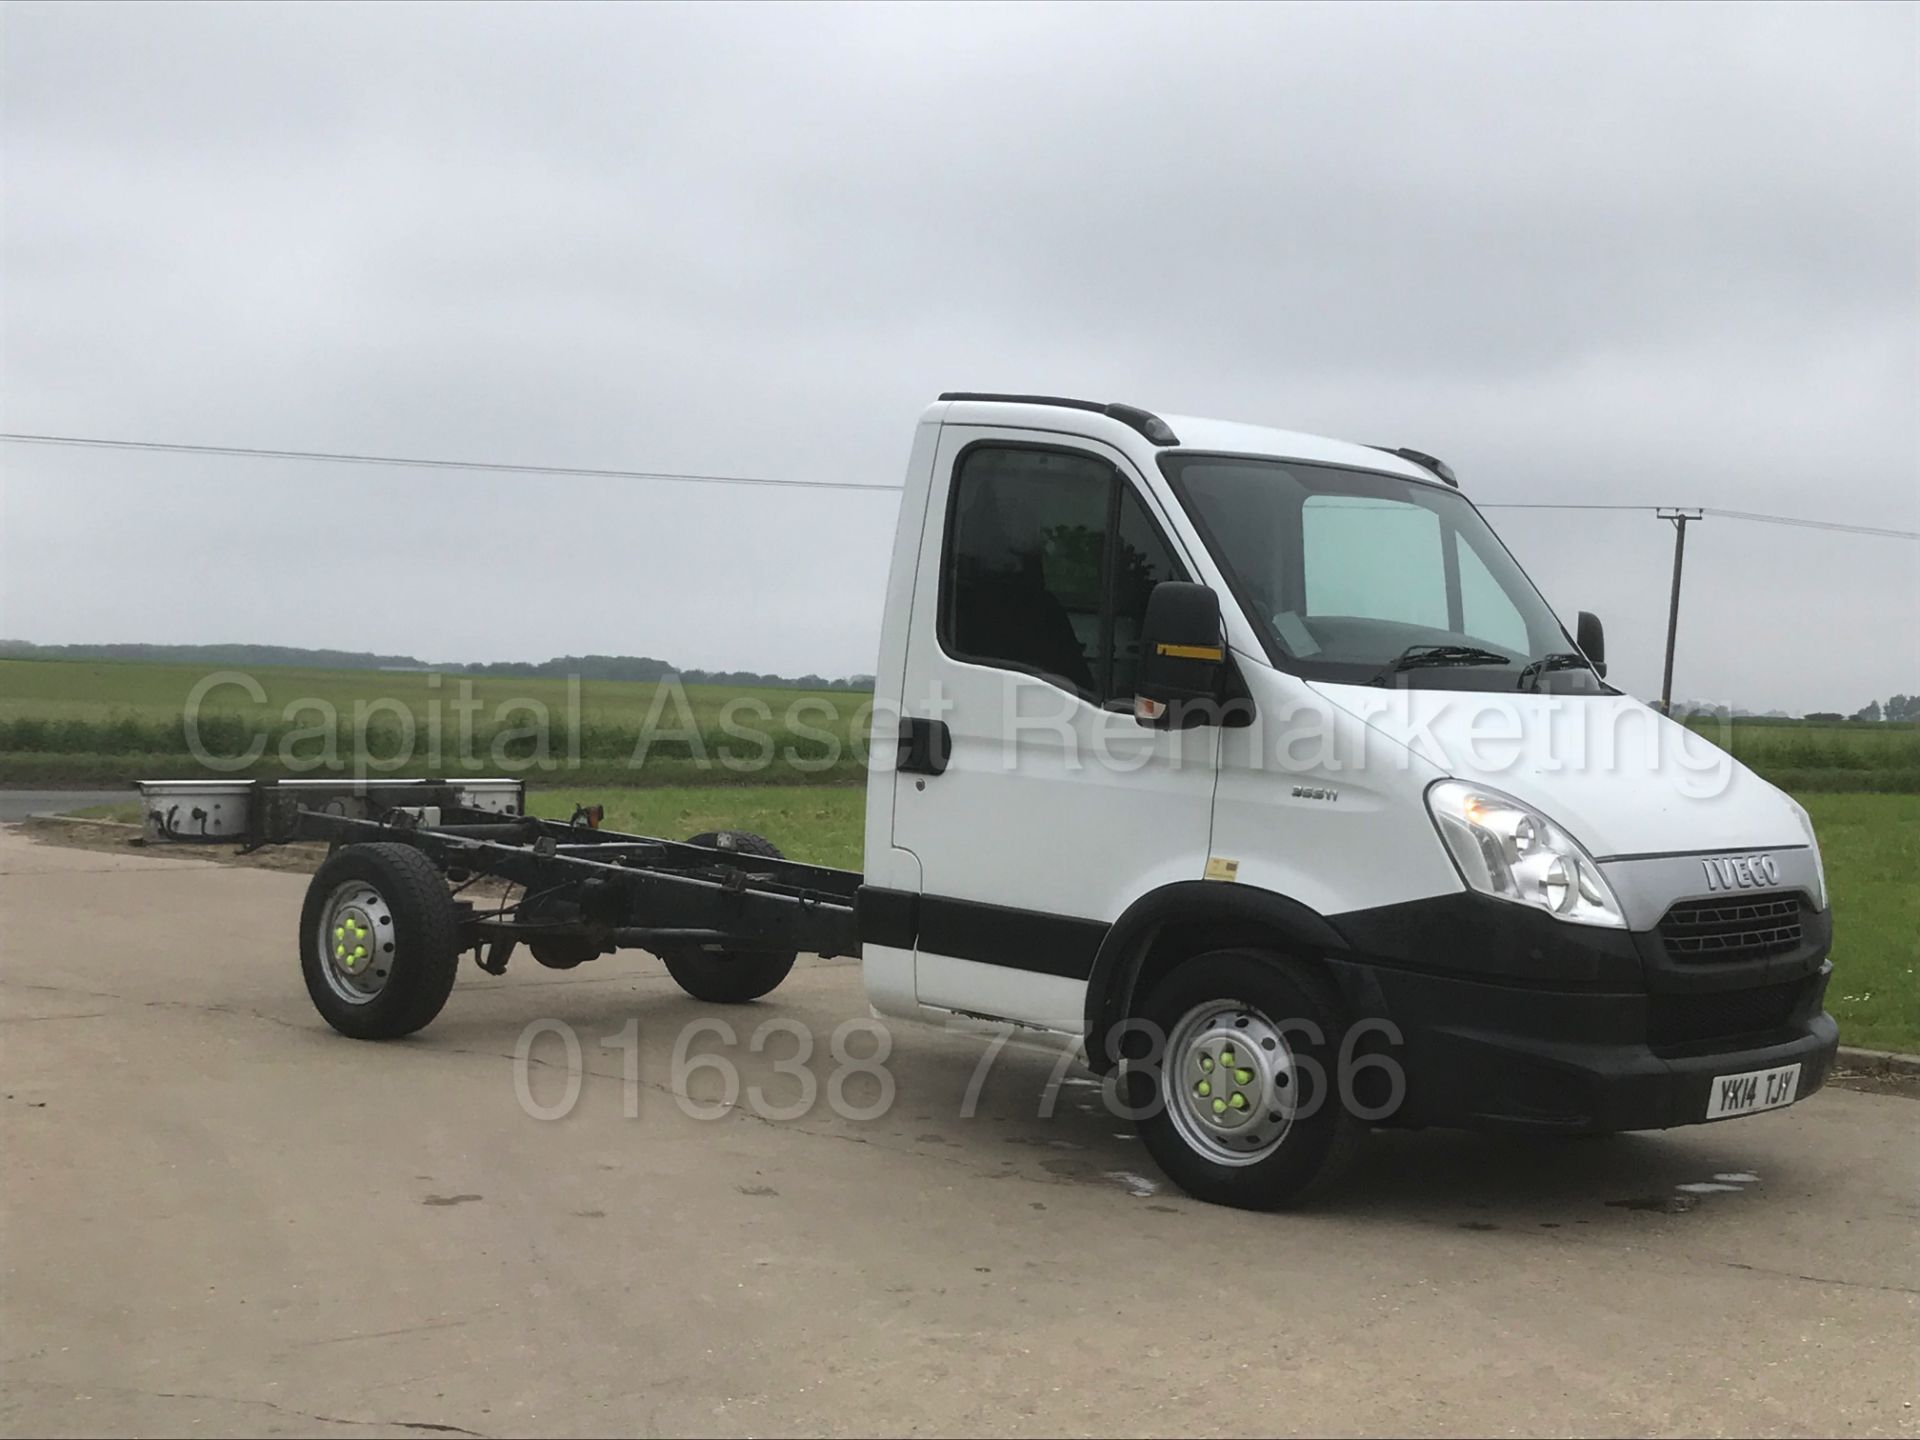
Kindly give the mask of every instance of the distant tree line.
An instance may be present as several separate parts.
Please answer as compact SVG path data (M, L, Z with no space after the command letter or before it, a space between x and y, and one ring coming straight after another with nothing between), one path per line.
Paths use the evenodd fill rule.
M1784 710L1755 711L1718 702L1699 700L1676 701L1671 709L1674 717L1725 720L1832 723L1860 722L1865 723L1920 723L1920 694L1909 696L1896 694L1883 703L1876 700L1850 714L1837 711L1812 711L1797 717Z
M199 644L195 645L117 644L42 645L19 640L0 640L0 658L64 660L115 660L241 668L256 666L287 666L340 669L425 668L420 661L409 656L252 644Z
M25 659L138 661L242 669L264 665L327 669L431 670L486 676L537 677L579 676L583 679L654 682L676 675L685 683L749 687L781 687L828 690L871 691L875 679L870 675L830 678L811 673L795 677L759 672L686 669L660 659L643 656L563 656L539 662L429 663L412 656L251 644L181 645L121 644L85 645L41 645L19 640L0 640L0 658Z
M1920 722L1920 694L1910 695L1894 694L1883 704L1875 699L1848 718L1870 722Z
M1811 711L1803 718L1815 722L1841 722L1847 720L1870 723L1920 723L1920 694L1909 695L1895 694L1883 703L1875 699L1849 715L1836 711Z
M430 668L484 676L545 677L557 678L575 675L590 680L655 682L677 675L684 683L752 687L785 687L826 690L871 690L875 679L870 674L828 679L812 672L795 678L761 672L688 669L654 657L590 655L557 657L541 662L494 662L475 664L445 664Z

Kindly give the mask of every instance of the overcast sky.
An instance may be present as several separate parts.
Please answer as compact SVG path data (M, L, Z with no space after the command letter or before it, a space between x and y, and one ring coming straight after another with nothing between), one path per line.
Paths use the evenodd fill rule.
M1045 391L1415 446L1449 459L1476 500L1702 504L1920 530L1915 7L1221 7L5 7L3 424L7 431L828 480L897 481L918 412L944 387ZM872 670L895 505L892 497L422 472L0 446L0 635L44 642L270 642L480 659L647 652L690 666L844 673ZM1800 711L1920 689L1920 543L1709 519L1690 534L1676 692ZM1672 533L1652 516L1494 510L1489 513L1559 611L1602 614L1619 683L1657 695Z

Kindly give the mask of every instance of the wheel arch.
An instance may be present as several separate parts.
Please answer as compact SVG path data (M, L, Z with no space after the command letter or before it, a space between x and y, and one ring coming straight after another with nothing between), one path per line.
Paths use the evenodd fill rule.
M1106 1074L1115 1067L1107 1038L1134 1008L1135 998L1182 959L1205 951L1238 947L1290 951L1304 958L1348 955L1352 947L1328 919L1312 908L1278 892L1237 884L1190 880L1168 884L1137 898L1110 928L1099 947L1087 987L1084 1022L1088 1066L1096 1073ZM1344 993L1349 967L1339 966L1333 977Z

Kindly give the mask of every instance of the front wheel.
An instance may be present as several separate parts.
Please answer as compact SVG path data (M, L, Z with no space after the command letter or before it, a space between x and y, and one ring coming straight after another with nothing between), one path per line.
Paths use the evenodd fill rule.
M300 957L303 976L313 1005L333 1028L355 1039L387 1039L413 1033L431 1022L444 1006L454 983L459 955L454 907L443 874L419 851L405 844L383 842L347 846L327 858L310 882L300 921Z
M1249 951L1217 951L1194 958L1172 971L1153 988L1139 1012L1151 1035L1166 1037L1159 1059L1128 1063L1128 1083L1141 1137L1161 1168L1190 1195L1214 1203L1263 1211L1292 1204L1336 1177L1356 1148L1364 1129L1349 1111L1335 1081L1345 1019L1330 986L1304 967Z

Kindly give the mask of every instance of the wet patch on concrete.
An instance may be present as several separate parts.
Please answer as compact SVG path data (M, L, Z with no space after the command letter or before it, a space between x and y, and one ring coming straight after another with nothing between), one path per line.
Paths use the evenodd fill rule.
M1677 1182L1669 1193L1610 1200L1605 1202L1609 1207L1648 1212L1674 1214L1688 1213L1697 1207L1702 1197L1721 1194L1738 1194L1759 1183L1760 1177L1756 1172L1742 1170L1716 1172L1710 1180Z

